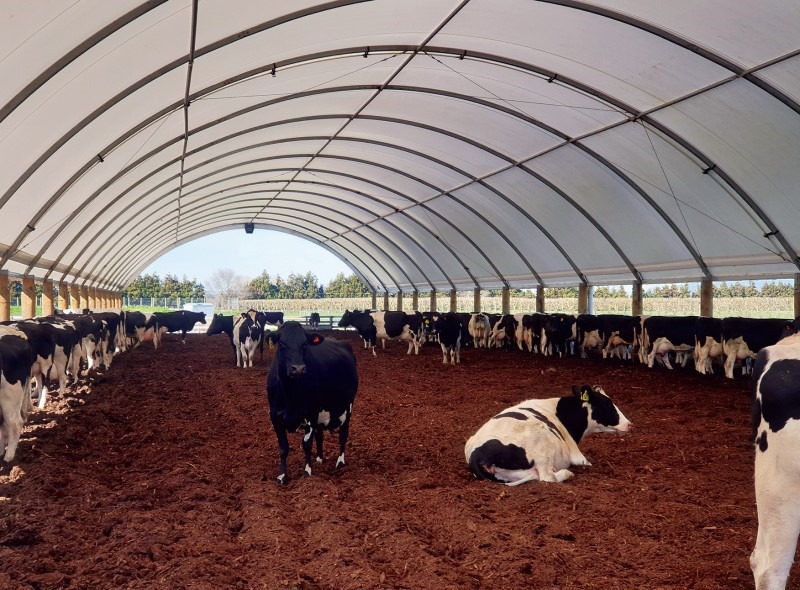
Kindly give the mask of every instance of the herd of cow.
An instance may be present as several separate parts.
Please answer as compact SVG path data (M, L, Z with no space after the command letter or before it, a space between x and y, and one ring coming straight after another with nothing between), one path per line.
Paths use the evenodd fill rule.
M205 314L187 311L146 314L136 311L120 311L91 312L83 310L87 313L61 314L18 321L0 321L0 409L2 420L0 427L0 449L4 448L4 461L13 460L23 427L33 408L32 398L36 399L39 410L46 405L47 387L51 382L58 382L59 393L63 393L68 382L77 383L81 377L97 369L110 366L115 354L139 346L142 342L151 341L156 349L162 335L167 332L182 332L182 340L197 322L205 323Z
M695 369L702 374L712 373L715 362L722 365L725 375L733 379L735 365L741 362L743 372L749 373L759 350L797 332L800 327L800 320L758 319L731 317L722 319L696 316L641 316L581 314L577 316L560 313L547 314L541 313L506 315L480 313L363 311L344 311L339 327L353 326L374 355L378 340L385 346L386 339L395 338L408 342L408 354L414 351L417 355L422 342L438 342L441 346L444 364L460 363L460 347L467 346L492 348L512 347L549 356L579 355L584 358L593 350L604 357L635 358L651 367L658 363L672 370L671 354L684 367L692 356Z
M797 321L690 317L635 317L615 315L521 314L513 315L364 311L346 311L338 326L354 326L374 356L376 344L392 337L408 342L408 352L418 354L421 343L431 341L441 344L443 363L458 364L460 346L516 348L546 355L582 355L596 349L605 357L634 358L652 367L656 358L671 369L670 353L684 366L692 354L698 372L711 372L714 360L724 356L725 375L733 377L734 362L756 359L754 372L753 437L756 452L755 475L759 527L756 545L750 560L757 588L783 588L791 568L800 527L800 511L794 497L800 489L800 462L795 451L800 441L800 336ZM284 322L283 313L249 311L236 316L215 315L206 334L227 333L239 367L251 367L254 354L267 341L277 345L266 380L270 415L280 448L279 483L287 483L286 459L289 451L287 432L303 431L304 475L311 475L312 445L316 442L316 461L321 463L323 430L339 431L338 468L345 464L344 455L358 382L355 356L349 342L328 338L293 321ZM114 355L151 340L156 349L164 332L181 332L183 341L197 322L205 323L205 314L186 311L150 314L133 311L90 313L82 313L0 323L0 448L5 447L4 461L13 460L22 429L36 399L40 408L45 405L48 383L58 381L60 391L95 367L109 367ZM631 424L600 386L574 386L573 395L524 401L490 418L465 444L465 460L474 477L517 485L533 480L561 482L573 476L570 465L590 465L577 446L583 437L594 432L629 432Z

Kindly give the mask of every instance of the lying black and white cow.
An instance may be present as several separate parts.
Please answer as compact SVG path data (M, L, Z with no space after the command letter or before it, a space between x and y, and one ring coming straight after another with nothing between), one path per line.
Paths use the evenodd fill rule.
M196 323L206 324L205 312L194 312L186 310L179 310L170 312L158 312L154 314L157 319L161 335L168 333L181 332L181 341L185 343L186 333L192 331Z
M562 482L574 475L568 468L572 465L591 465L579 450L578 443L587 434L599 432L628 432L631 424L613 403L600 386L573 386L573 395L557 398L527 400L505 410L488 421L466 442L465 457L471 471L478 479L487 479L517 485L533 480L549 482Z
M0 326L0 450L4 450L4 460L8 462L13 460L24 425L31 410L31 371L34 360L32 351L25 334L13 326Z
M725 376L732 379L734 375L734 366L736 362L756 358L757 353L763 348L775 344L785 337L794 334L797 330L795 321L784 319L759 319L735 317L729 317L722 320L722 346L725 357ZM747 370L746 363L743 367L743 373Z
M282 485L287 482L286 464L289 448L287 433L302 429L305 460L304 474L311 476L312 442L316 439L317 463L323 460L322 448L323 430L339 429L339 454L335 467L342 467L345 463L344 455L355 396L358 388L358 377L355 358L351 345L347 342L326 338L315 332L307 332L298 322L290 321L268 336L278 346L268 373L267 389L271 421L277 436L280 449L280 471L277 479Z
M761 350L757 355L753 377L753 397L752 420L755 460L754 470L758 525L757 539L750 560L757 590L784 590L794 560L800 525L800 456L797 451L800 446L800 335L793 335Z
M435 325L443 355L443 364L448 364L448 355L450 364L460 364L460 352L462 329L462 319L456 312L448 312L437 319Z

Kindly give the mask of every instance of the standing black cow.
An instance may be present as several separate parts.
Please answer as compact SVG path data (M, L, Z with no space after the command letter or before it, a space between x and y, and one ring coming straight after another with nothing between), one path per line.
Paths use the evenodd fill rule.
M354 327L364 342L364 348L371 348L373 355L376 355L375 349L376 339L376 331L374 319L369 311L353 310L354 311L345 310L338 324L339 327Z
M234 363L236 360L236 346L233 340L233 334L234 316L227 316L220 314L214 314L206 332L207 336L223 333L228 335L234 356Z
M181 341L185 344L186 333L192 330L196 323L206 324L205 312L194 312L186 310L179 310L171 312L158 312L154 314L157 318L161 334L181 331Z
M460 363L460 349L463 323L461 318L456 312L448 312L437 319L435 323L435 328L438 335L443 355L443 364L448 364L448 354L450 357L450 364L454 365Z
M267 388L271 422L276 433L280 450L280 472L277 479L282 485L287 482L286 461L289 451L287 432L293 432L301 427L303 431L303 448L305 455L304 475L311 476L311 459L312 443L316 439L317 462L322 462L322 448L323 430L339 429L339 455L336 462L337 469L345 464L344 455L353 404L358 386L358 377L355 358L351 345L347 342L323 337L320 333L306 331L298 322L290 321L268 336L278 346L268 373Z
M319 312L311 312L309 318L309 326L313 329L318 329L321 320Z

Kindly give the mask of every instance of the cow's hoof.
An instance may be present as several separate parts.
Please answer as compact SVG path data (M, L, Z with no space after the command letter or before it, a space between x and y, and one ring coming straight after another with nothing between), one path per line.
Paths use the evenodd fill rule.
M280 485L285 485L288 483L288 479L286 475L287 474L280 474L280 475L276 477L277 481Z
M321 463L323 462L323 458L320 456L316 457L316 463Z
M337 459L335 466L335 470L343 467L347 464L345 464L344 455L340 455Z
M304 469L304 477L310 477L312 474L311 466L307 464L306 465Z

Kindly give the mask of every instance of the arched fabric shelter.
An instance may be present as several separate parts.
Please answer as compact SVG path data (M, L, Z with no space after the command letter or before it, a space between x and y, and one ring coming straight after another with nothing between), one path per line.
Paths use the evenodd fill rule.
M593 0L338 0L323 2L292 0L85 0L3 1L0 56L0 271L109 290L122 290L147 264L178 244L245 223L302 236L336 254L378 292L779 277L800 273L800 3L777 0Z

